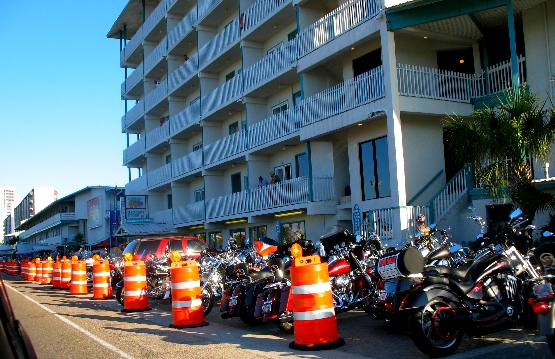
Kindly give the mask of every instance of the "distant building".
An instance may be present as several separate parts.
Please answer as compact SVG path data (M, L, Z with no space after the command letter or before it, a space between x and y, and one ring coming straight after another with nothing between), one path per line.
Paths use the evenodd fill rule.
M47 250L54 250L60 247L76 245L95 246L107 246L118 228L119 208L119 197L124 195L123 189L104 186L90 186L77 191L53 202L16 227L16 231L21 231L17 248L18 254L23 254Z
M53 202L58 199L58 191L51 187L35 187L28 193L14 209L14 228L19 227L22 223L30 218Z
M13 228L13 214L14 204L16 192L15 188L11 187L0 187L0 218L1 234L9 233L6 228L7 227ZM8 222L6 222L6 218L10 218ZM0 241L3 239L0 237Z

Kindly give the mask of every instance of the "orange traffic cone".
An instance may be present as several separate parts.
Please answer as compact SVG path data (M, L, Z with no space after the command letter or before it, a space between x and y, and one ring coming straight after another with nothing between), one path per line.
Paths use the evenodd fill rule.
M199 267L197 261L186 261L182 262L172 262L170 270L171 278L172 314L172 322L171 327L178 328L187 328L204 326L209 324L204 319L204 312L202 304L202 300L199 271Z
M61 263L58 259L53 265L53 266L52 287L57 289L61 288Z
M72 275L72 266L71 261L67 260L68 259L63 259L61 262L61 279L60 288L63 289L69 289Z
M96 300L103 299L109 299L113 298L111 282L110 269L109 261L105 260L95 261L93 268L93 295L92 299Z
M43 262L39 260L37 261L36 262L36 271L35 282L40 284L42 282L43 266Z
M294 341L290 343L290 348L301 350L319 350L334 349L345 344L343 339L339 337L334 309L331 287L329 282L328 267L327 263L321 263L319 256L295 258L294 265L290 268L291 280L291 288L294 323Z
M27 271L28 272L27 277L27 281L32 282L35 280L36 272L36 263L29 261Z
M76 261L72 261L71 266L71 271L70 294L77 295L87 294L88 292L87 284L86 263L84 260L78 260Z
M51 283L53 274L53 267L52 262L51 260L47 260L43 262L42 268L42 272L41 285L46 285Z
M126 261L124 268L124 303L122 311L125 312L133 312L150 310L148 297L146 291L147 287L146 276L146 269L144 261Z

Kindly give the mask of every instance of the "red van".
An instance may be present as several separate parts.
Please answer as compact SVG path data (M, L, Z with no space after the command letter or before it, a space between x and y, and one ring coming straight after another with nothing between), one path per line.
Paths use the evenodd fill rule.
M148 237L134 240L129 243L124 250L122 254L129 253L133 254L133 260L144 260L151 256L161 257L165 255L167 251L171 252L176 251L187 257L198 258L203 250L207 248L206 244L202 239L195 237Z

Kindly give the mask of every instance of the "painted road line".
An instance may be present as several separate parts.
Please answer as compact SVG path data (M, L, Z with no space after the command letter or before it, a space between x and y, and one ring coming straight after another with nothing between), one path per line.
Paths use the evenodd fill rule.
M75 329L109 350L115 353L123 358L130 359L134 359L133 356L126 353L109 343L80 326L71 321L47 307L28 296L22 293L10 285L4 282L4 285L22 296L29 301L35 304L44 310L52 314L60 320L69 325Z

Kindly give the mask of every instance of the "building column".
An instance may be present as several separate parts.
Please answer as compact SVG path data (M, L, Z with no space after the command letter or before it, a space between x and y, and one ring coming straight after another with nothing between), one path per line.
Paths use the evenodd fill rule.
M391 199L393 210L393 238L396 243L401 243L405 239L404 235L408 226L407 220L406 205L405 166L404 160L402 129L400 114L399 94L398 90L397 67L394 33L387 30L385 20L380 31L386 100L387 134L391 195Z
M518 58L516 50L516 37L515 32L514 17L513 0L508 0L507 5L507 17L509 36L510 47L511 59L511 64L513 84L513 88L517 88L520 84L519 71L519 67Z

